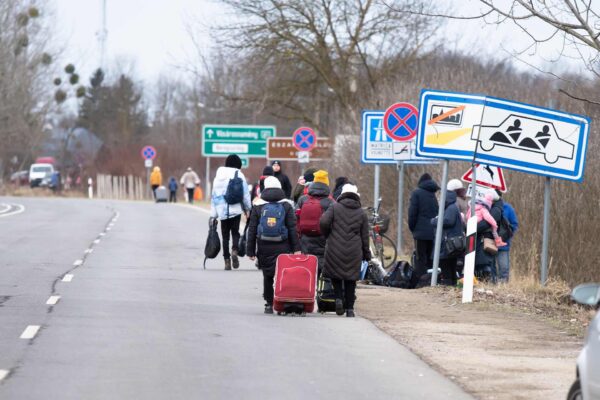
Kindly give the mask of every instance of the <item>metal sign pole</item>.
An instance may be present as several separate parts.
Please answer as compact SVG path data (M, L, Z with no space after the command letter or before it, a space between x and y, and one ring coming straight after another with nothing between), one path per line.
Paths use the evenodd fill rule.
M541 266L541 285L544 287L548 278L548 255L549 233L550 226L551 190L551 177L545 177L544 198L543 228L543 241L542 245Z
M380 186L379 187L380 181L380 165L376 163L375 167L374 180L374 205L375 209L377 209L379 204L379 200Z
M211 192L210 173L210 157L206 157L206 162L205 183L205 190L204 199L208 199L210 202L210 200L212 196Z
M151 169L150 167L146 167L146 179L147 193L149 197L149 199L152 199L152 191L150 183L150 179Z
M397 242L398 252L401 256L403 253L402 233L403 213L403 202L404 180L404 162L400 161L398 164L399 177L398 188L398 206L397 211L398 215L397 224Z
M446 189L448 177L448 172L449 162L446 158L443 162L443 172L441 189L441 193L439 203L439 208L435 239L434 248L433 270L432 273L431 286L436 286L437 282L440 254L442 238L443 222L445 208L446 194Z

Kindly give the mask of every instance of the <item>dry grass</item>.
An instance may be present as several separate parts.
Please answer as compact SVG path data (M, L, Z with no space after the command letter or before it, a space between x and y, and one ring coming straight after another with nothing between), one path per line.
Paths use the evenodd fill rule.
M46 188L37 188L33 189L27 186L18 186L8 185L6 186L0 186L0 195L4 196L23 197L51 197L82 198L88 195L78 190L63 191L56 193Z

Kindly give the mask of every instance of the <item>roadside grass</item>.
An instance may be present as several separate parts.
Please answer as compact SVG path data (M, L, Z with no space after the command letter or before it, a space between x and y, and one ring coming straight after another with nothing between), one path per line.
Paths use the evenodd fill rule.
M86 197L86 194L80 191L76 190L63 191L56 193L49 189L45 188L37 188L33 189L28 186L21 186L8 185L0 187L0 195L6 196L21 197L57 197L80 198Z

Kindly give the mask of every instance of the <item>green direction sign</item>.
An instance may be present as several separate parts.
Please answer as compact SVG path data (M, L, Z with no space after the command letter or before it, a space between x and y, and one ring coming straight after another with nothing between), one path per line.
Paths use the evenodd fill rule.
M248 168L249 164L249 159L244 157L241 158L242 164L242 169L244 169Z
M212 125L202 125L202 155L206 157L225 157L229 154L236 154L241 157L252 158L266 158L267 152L267 138L276 136L276 129L274 126Z

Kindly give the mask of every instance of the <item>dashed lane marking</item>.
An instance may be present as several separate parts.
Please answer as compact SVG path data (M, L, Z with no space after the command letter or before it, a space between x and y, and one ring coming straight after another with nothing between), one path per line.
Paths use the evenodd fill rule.
M56 295L52 296L50 296L46 303L48 305L56 305L60 298L60 296Z
M89 248L85 250L86 255L87 254L91 254L93 251L93 249L91 248Z
M73 274L65 274L62 280L64 282L71 282L74 276Z
M100 243L100 239L96 239L95 241L94 239L94 244L96 244Z
M80 259L76 260L73 264L75 266L81 266L83 263L84 262Z
M26 327L26 328L23 332L20 337L22 339L33 339L39 331L40 327L39 325L30 325Z
M10 372L9 370L0 369L0 381L1 381L7 377Z

